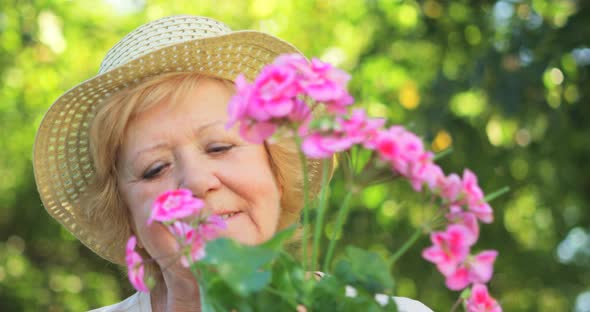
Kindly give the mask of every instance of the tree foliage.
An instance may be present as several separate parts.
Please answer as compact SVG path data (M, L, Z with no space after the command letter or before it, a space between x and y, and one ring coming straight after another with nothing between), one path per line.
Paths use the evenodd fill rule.
M590 290L590 211L590 139L589 73L590 57L590 7L587 1L561 0L508 1L438 0L230 1L168 1L116 0L93 1L5 0L0 5L0 177L0 311L79 311L117 302L132 292L119 269L94 255L51 219L42 207L34 185L31 164L31 149L35 132L46 109L64 91L95 74L106 51L127 32L150 20L172 14L207 15L225 22L235 29L255 29L269 32L293 43L308 56L317 56L352 73L351 91L373 116L385 116L393 123L401 123L421 134L436 152L453 147L453 153L439 162L448 171L460 171L464 166L476 171L487 193L508 184L512 192L491 203L496 209L496 223L482 228L481 247L500 249L495 276L490 286L507 311L564 311L574 309L577 296ZM397 249L429 212L422 207L414 207L409 187L400 183L381 184L366 190L353 204L351 214L339 241L370 247L376 252ZM443 278L419 256L421 248L428 244L424 236L415 249L395 263L397 294L419 299L436 310L451 306L457 295L443 288ZM331 206L337 206L344 195L340 178L335 176ZM328 236L335 218L329 215ZM580 305L579 311L590 310Z

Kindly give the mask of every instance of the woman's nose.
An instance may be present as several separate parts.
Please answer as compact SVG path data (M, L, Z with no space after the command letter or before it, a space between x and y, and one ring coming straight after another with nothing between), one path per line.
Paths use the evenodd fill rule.
M183 165L178 169L182 172L179 172L180 179L179 188L185 188L191 190L196 197L205 198L208 194L217 189L222 185L212 165L205 160L201 160L193 158L183 162Z

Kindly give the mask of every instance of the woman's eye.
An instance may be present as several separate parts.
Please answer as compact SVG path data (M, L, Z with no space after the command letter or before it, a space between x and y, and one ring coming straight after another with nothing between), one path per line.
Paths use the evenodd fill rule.
M160 164L150 168L143 173L142 178L148 180L153 179L156 177L166 168L167 164Z
M229 150L234 147L234 145L228 144L214 144L209 146L208 146L206 150L207 153L211 153L215 154L224 152Z

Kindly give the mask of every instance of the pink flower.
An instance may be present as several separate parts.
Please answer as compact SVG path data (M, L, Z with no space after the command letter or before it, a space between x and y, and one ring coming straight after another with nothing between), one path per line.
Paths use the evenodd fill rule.
M487 283L491 278L493 274L493 266L498 254L498 252L494 250L487 250L481 252L473 257L473 258L468 264L470 274L469 278L471 282L476 283Z
M300 129L299 133L303 137L302 150L309 158L329 158L335 153L344 151L349 149L356 144L369 144L377 134L378 130L385 122L383 119L367 118L365 111L361 109L357 109L352 112L351 116L347 117L337 117L333 119L322 120L321 125L314 127L319 129L310 130L308 122L304 123Z
M295 53L290 54L283 54L277 57L273 63L280 66L290 67L299 72L304 72L309 71L309 63L307 59L303 55Z
M438 176L442 171L438 166L433 163L433 159L434 155L430 152L424 152L419 155L417 159L409 162L410 164L409 168L408 177L412 186L415 191L421 191L423 184L426 183L431 186L434 180L438 179Z
M461 290L468 286L470 284L469 275L469 271L466 267L462 266L458 266L454 271L449 274L445 274L445 284L448 289L456 291Z
M430 237L433 244L433 246L426 248L422 253L423 258L435 264L440 272L445 276L454 273L459 263L463 262L468 254L471 246L475 243L476 238L471 231L462 225L452 224L447 227L446 231L442 232L433 232Z
M211 215L203 222L199 225L198 230L200 235L203 239L207 241L215 239L219 236L220 231L224 230L227 226L225 222L221 216L217 215Z
M470 298L467 299L466 304L466 308L468 312L503 312L501 307L494 298L489 295L488 290L486 286L481 284L475 284L472 288Z
M172 233L177 239L179 249L182 255L181 258L181 264L186 267L190 267L190 264L201 259L205 256L205 243L198 231L189 225L183 222L177 221L172 224L169 228Z
M379 132L378 132L373 143L376 150L382 159L392 162L396 161L397 159L401 159L402 149L398 139L397 139L404 130L401 126L394 126L390 128Z
M309 120L311 116L311 110L310 108L303 100L299 99L295 99L293 110L289 116L289 120L293 122L302 122L309 121Z
M236 124L240 124L240 135L245 139L250 142L259 144L273 135L280 125L289 118L294 119L293 112L301 114L304 110L297 101L297 88L295 72L286 67L279 67L275 65L267 65L251 85L247 82L242 74L235 79L236 93L230 100L228 107L229 118L226 128L230 128Z
M334 135L327 135L325 136L319 133L315 133L305 137L303 141L301 146L302 150L307 157L319 159L324 158L330 158L334 153L341 152L348 149L353 145L353 141L345 136L341 137L338 137Z
M151 216L148 220L148 224L150 224L154 221L165 222L170 222L190 216L198 215L204 205L203 201L194 197L191 191L186 189L179 189L168 191L162 194L155 200Z
M346 88L347 84L350 79L350 75L343 71L332 66L331 64L323 62L314 57L309 63L303 56L297 54L280 55L275 61L274 64L292 69L297 72L297 84L302 89L302 93L314 100L325 104L329 112L340 114L346 113L346 106L352 104L354 100L349 94Z
M445 216L450 223L463 225L471 231L475 237L479 237L479 225L476 217L473 213L469 212L465 212L460 206L455 205L451 205L449 209L451 211Z
M434 157L433 153L425 150L421 139L413 133L400 126L392 126L389 129L378 131L370 145L376 150L381 159L390 162L393 170L402 176L408 178L414 190L420 191L425 183L433 191L437 189L441 179L444 177L442 169L433 162Z
M475 214L481 222L486 223L492 223L494 218L493 217L493 211L490 205L482 200L483 201L469 203L469 210Z
M259 144L263 143L267 139L271 137L276 131L278 127L277 123L267 122L254 122L242 121L239 130L241 137L248 141L252 143Z
M474 256L470 256L452 272L445 275L446 279L445 283L450 290L462 290L470 284L473 283L486 283L491 279L493 272L493 265L497 256L497 251L493 250L486 250Z
M338 117L336 121L344 135L348 137L354 144L358 144L362 143L366 148L374 148L373 142L379 131L385 123L385 120L381 118L368 118L368 117L364 109L354 109L349 118L344 118Z
M260 143L269 138L282 126L289 124L295 126L299 126L307 121L310 116L311 108L307 102L312 101L314 105L325 105L328 111L339 114L345 114L347 106L354 101L346 89L346 84L350 78L348 74L316 59L309 62L302 56L297 54L280 55L274 63L266 66L251 84L247 82L243 75L239 75L236 79L236 93L232 98L228 106L229 121L225 127L229 128L240 122L240 134L247 140L254 143Z
M190 264L201 259L205 256L205 248L206 242L217 238L222 230L226 228L225 222L219 215L212 215L199 222L197 229L186 223L178 221L169 226L169 229L173 235L177 238L178 248L182 255L181 260L181 264L186 267L190 267Z
M202 238L201 238L197 236L191 243L190 245L190 249L187 255L181 257L181 263L184 267L188 267L193 263L205 257L205 243Z
M300 82L301 86L307 95L316 101L325 103L329 112L340 114L344 114L347 106L352 104L354 100L350 95L346 89L346 85L350 79L350 75L343 71L333 67L331 64L322 62L314 57L308 70L303 72L303 78Z
M136 242L136 236L131 236L128 241L126 247L126 262L128 270L128 277L130 282L135 289L141 292L149 292L149 288L147 286L144 281L144 268L143 261L141 257L135 250Z
M197 231L190 225L184 222L178 221L172 223L168 228L172 234L176 237L181 246L185 246L194 240L197 235Z
M442 169L436 164L433 162L425 164L424 163L425 169L424 167L423 179L424 183L426 183L429 189L433 192L438 188L439 181L443 179L444 177L444 173Z
M409 131L404 130L399 138L402 149L404 152L401 156L407 161L418 159L425 153L422 140L415 134Z
M236 91L235 95L231 98L228 104L228 114L229 118L228 122L226 126L227 129L231 128L234 124L245 118L248 107L248 103L250 103L252 96L251 88L249 84L245 79L244 75L240 74L235 80L235 85Z
M419 137L400 126L393 126L388 129L379 132L376 137L375 142L375 147L381 158L390 162L394 170L403 176L407 177L411 177L411 165L418 162L418 160L424 155L423 143Z
M475 174L469 170L465 168L463 175L463 191L465 194L468 206L470 211L474 213L481 221L485 223L489 223L493 222L493 212L491 207L484 200L484 195L481 189L478 184L477 178Z
M294 99L300 91L296 82L296 72L289 68L275 65L269 65L264 68L254 82L253 89L253 97L249 100L253 101L248 106L248 115L254 119L260 121L265 121L274 118L281 118L286 117L291 113L294 103Z
M463 185L460 177L457 174L453 173L445 178L440 180L440 196L449 202L454 202L458 197L463 189Z

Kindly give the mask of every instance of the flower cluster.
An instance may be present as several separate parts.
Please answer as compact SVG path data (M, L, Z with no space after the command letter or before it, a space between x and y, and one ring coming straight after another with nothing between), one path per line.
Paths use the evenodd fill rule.
M186 189L178 189L165 192L155 200L150 217L147 222L149 226L155 221L162 223L176 239L177 243L176 248L181 256L180 261L183 266L188 267L192 263L201 259L205 256L205 246L207 242L218 237L221 230L227 226L224 221L219 215L207 215L204 210L204 201L194 197L191 191ZM131 236L126 246L126 262L128 269L128 276L131 283L138 291L149 292L144 280L144 266L142 258L135 250L137 240L135 236ZM189 219L190 223L183 221Z
M346 111L346 107L353 103L353 99L347 91L346 85L350 77L347 73L314 58L310 63L299 53L279 56L274 63L269 65L264 68L253 83L248 83L242 74L235 79L236 93L228 105L229 118L228 127L240 122L240 134L246 139L255 143L260 143L273 135L280 126L289 123L302 123L310 117L310 113L313 108L308 106L309 101L322 102L329 112L342 113Z
M319 124L311 130L305 124L301 127L299 132L303 135L304 139L301 147L303 151L308 157L315 158L331 158L335 153L349 150L354 144L362 144L367 148L373 148L372 138L376 137L379 129L384 125L385 119L368 118L364 110L360 109L354 109L350 116L337 116L332 120L328 119L320 120Z
M379 132L374 142L375 148L380 157L391 164L393 171L408 179L415 191L421 191L424 184L431 186L435 185L437 178L442 171L433 161L433 153L425 150L422 140L415 134L407 130L401 126L393 126Z
M445 277L446 286L452 290L461 290L471 285L481 285L489 282L493 274L493 266L498 254L497 250L485 250L475 254L471 254L471 249L479 237L479 221L490 224L493 220L493 210L484 199L484 194L478 184L477 178L474 173L467 169L465 169L462 178L455 174L445 175L440 172L430 190L441 198L443 208L447 209L446 218L449 226L443 231L432 232L430 237L433 245L423 250L422 256L427 260L435 264L437 268ZM487 310L474 310L468 307L468 311L489 311ZM501 309L498 304L497 309L492 311L500 311Z
M143 261L140 255L135 251L136 243L136 236L131 236L128 241L126 247L126 264L128 268L128 276L129 280L133 287L139 291L148 292L149 290L144 280L144 266Z
M493 272L493 265L498 254L496 250L486 250L476 254L471 254L471 248L479 237L479 222L488 223L493 222L493 210L486 201L475 174L469 170L465 170L462 177L454 173L445 175L442 169L434 163L434 154L425 149L422 141L417 135L398 125L384 129L384 120L368 117L363 109L354 109L349 115L348 106L354 101L345 89L349 78L348 74L316 59L309 61L298 55L282 55L272 64L264 68L254 82L250 84L240 75L236 81L237 93L229 103L230 127L239 122L241 135L250 141L261 142L269 138L280 129L298 130L291 132L301 138L301 151L309 158L330 158L336 153L346 151L356 144L375 152L381 160L389 164L393 173L407 179L415 191L428 191L439 200L446 217L447 228L443 231L432 232L430 237L433 245L423 250L423 257L434 264L445 277L447 287L452 290L461 290L473 284L473 295L467 306L469 311L500 311L501 309L487 293L487 288L483 285L491 279ZM331 113L315 120L310 112L322 105L321 110ZM493 309L482 310L482 306L493 306Z

